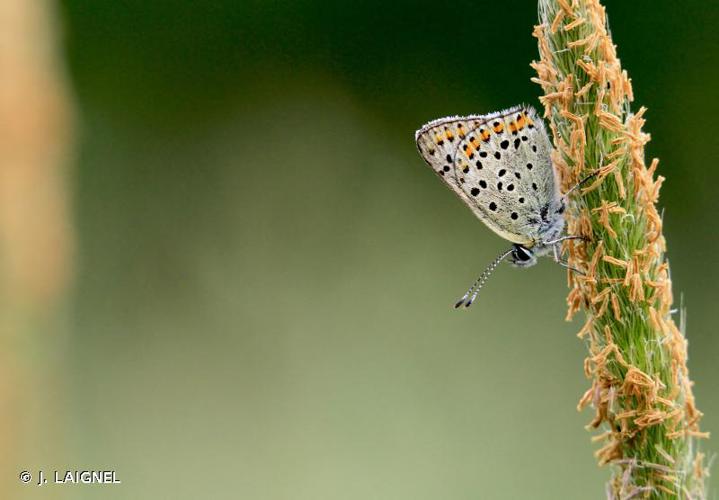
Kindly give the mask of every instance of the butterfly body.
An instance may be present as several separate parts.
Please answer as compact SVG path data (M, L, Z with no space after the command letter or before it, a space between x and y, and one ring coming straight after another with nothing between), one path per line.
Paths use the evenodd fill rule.
M438 119L424 125L415 135L417 147L422 157L442 180L486 226L515 245L500 258L509 258L512 263L520 267L527 267L536 263L536 257L553 252L557 261L558 242L563 238L565 203L551 159L552 146L541 118L531 106L516 106L500 112L484 115L457 116Z

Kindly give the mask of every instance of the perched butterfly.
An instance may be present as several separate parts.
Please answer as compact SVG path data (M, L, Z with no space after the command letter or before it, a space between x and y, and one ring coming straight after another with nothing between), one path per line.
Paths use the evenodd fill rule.
M512 247L498 256L488 267L454 307L470 307L484 283L497 266L508 256L515 266L526 267L536 264L537 257L552 252L555 261L567 268L572 269L560 259L560 242L578 237L562 235L564 228L565 195L560 194L558 179L550 158L551 144L542 120L531 106L517 106L500 112L484 115L446 117L428 123L415 133L416 142L419 152L429 165L482 222L499 235L513 243Z

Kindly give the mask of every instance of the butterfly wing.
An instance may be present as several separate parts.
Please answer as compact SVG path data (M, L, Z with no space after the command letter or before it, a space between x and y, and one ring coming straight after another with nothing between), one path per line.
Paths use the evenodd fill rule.
M519 106L488 115L448 118L429 123L417 133L417 144L422 156L453 190L488 227L504 238L515 243L531 246L539 239L542 212L557 195L555 175L550 158L551 144L541 119L532 107ZM448 135L458 137L461 130L460 140L448 141Z
M540 232L553 200L558 196L556 179L550 157L551 145L542 121L531 107L515 107L495 115L466 137L458 146L455 157L455 168L462 173L465 181L461 186L466 195L471 197L483 215L482 220L500 235L512 242L530 246L540 240Z
M467 134L481 125L483 117L477 115L463 117L457 116L442 118L428 123L415 133L416 144L421 156L432 169L453 192L481 219L482 215L475 203L464 191L461 187L461 183L465 182L462 176L457 174L454 167L455 155L458 144L465 139Z

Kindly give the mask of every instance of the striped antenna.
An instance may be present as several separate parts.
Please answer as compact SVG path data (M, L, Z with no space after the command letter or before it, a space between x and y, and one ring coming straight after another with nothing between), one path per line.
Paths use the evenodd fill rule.
M474 283L460 300L456 303L454 307L457 308L461 307L463 304L465 308L470 307L475 300L482 287L492 273L501 262L515 250L511 248L498 256L484 271Z

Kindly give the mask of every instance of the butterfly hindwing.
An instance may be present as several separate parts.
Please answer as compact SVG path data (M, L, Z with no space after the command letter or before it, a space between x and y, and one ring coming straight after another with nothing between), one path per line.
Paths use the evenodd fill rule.
M443 180L470 208L477 217L499 235L515 243L530 245L538 239L542 212L557 195L557 188L550 157L551 145L542 121L533 108L526 106L518 106L501 112L485 115L445 118L431 122L416 133L417 146L424 159Z
M539 239L542 215L556 195L556 185L550 158L550 143L542 122L533 109L528 107L515 107L491 116L461 142L456 150L455 163L458 172L463 172L465 181L460 188L471 198L482 215L480 219L501 236L515 243L530 245Z

